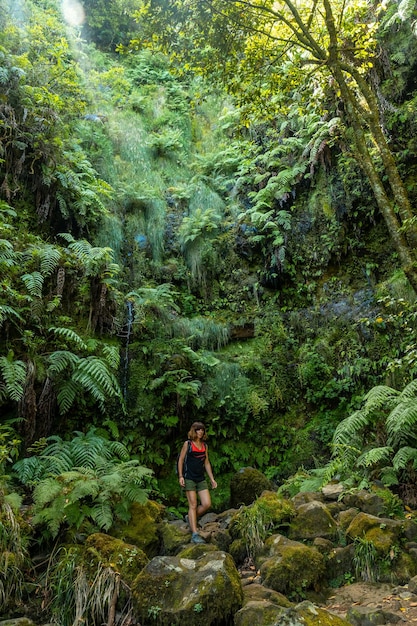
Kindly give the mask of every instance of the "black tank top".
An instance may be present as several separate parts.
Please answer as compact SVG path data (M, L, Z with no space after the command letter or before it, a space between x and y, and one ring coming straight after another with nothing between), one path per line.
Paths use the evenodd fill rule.
M205 469L206 451L207 447L203 441L203 447L200 451L192 440L191 441L191 445L188 449L184 461L184 478L199 482L205 479Z

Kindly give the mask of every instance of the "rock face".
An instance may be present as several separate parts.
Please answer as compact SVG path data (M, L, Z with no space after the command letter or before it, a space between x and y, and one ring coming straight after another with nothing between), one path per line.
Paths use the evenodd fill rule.
M157 556L149 562L135 580L132 587L135 612L143 623L149 623L154 619L162 626L170 626L174 624L193 626L197 623L202 626L210 626L211 624L232 622L233 616L241 607L243 600L243 593L239 575L231 556L222 551L210 551L199 554L192 555L185 552L174 557L164 556Z
M230 498L231 506L234 507L251 504L262 492L271 488L271 483L259 470L249 467L243 468L232 477L230 485Z
M302 543L293 541L281 535L272 535L265 543L265 552L269 555L265 560L261 559L260 572L264 585L284 594L289 594L297 592L301 594L305 590L317 587L325 570L325 561L323 555L315 548Z

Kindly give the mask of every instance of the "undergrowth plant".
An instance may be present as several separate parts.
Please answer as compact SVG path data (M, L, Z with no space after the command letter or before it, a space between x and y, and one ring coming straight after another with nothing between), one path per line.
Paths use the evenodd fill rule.
M354 555L353 559L355 570L356 578L364 581L365 582L377 582L379 578L379 571L378 556L376 548L373 542L361 537L356 537L354 543Z
M150 490L152 470L140 465L138 460L130 459L126 447L119 442L109 441L98 435L94 427L85 434L79 433L70 441L65 441L56 436L49 438L49 444L42 453L18 461L13 469L22 483L33 488L34 514L33 523L45 528L45 534L55 538L63 526L71 529L108 530L116 520L127 521L130 517L130 509L133 502L145 503Z
M79 547L68 548L61 547L57 552L52 554L47 572L44 581L45 604L52 617L52 624L59 626L72 626L79 623L94 624L107 624L107 626L122 626L130 622L131 617L131 596L129 588L121 579L120 574L114 569L99 563L93 570L83 562Z

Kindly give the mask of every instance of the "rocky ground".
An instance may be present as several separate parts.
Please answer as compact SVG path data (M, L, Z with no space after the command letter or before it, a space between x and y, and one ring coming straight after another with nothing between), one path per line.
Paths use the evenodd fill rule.
M403 624L417 624L417 595L409 590L407 585L403 587L393 587L387 584L365 583L354 583L332 591L326 601L322 606L333 613L345 617L350 608L357 609L359 613L364 612L377 613L385 617L385 622L376 618L368 622L374 624Z
M413 584L410 590L408 585L394 587L388 584L357 582L335 589L330 589L326 595L312 594L309 599L317 605L340 617L347 618L353 624L361 625L394 624L398 626L404 626L408 624L417 624L417 585ZM241 580L244 587L260 582L259 575L252 562L248 560L240 569Z

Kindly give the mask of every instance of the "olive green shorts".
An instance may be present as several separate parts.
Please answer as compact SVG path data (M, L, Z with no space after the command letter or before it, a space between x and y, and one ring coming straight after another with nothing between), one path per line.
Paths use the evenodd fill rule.
M185 479L185 485L183 489L186 491L194 491L198 492L201 491L206 490L208 489L208 485L206 480L204 480L197 482L193 480L187 479Z

